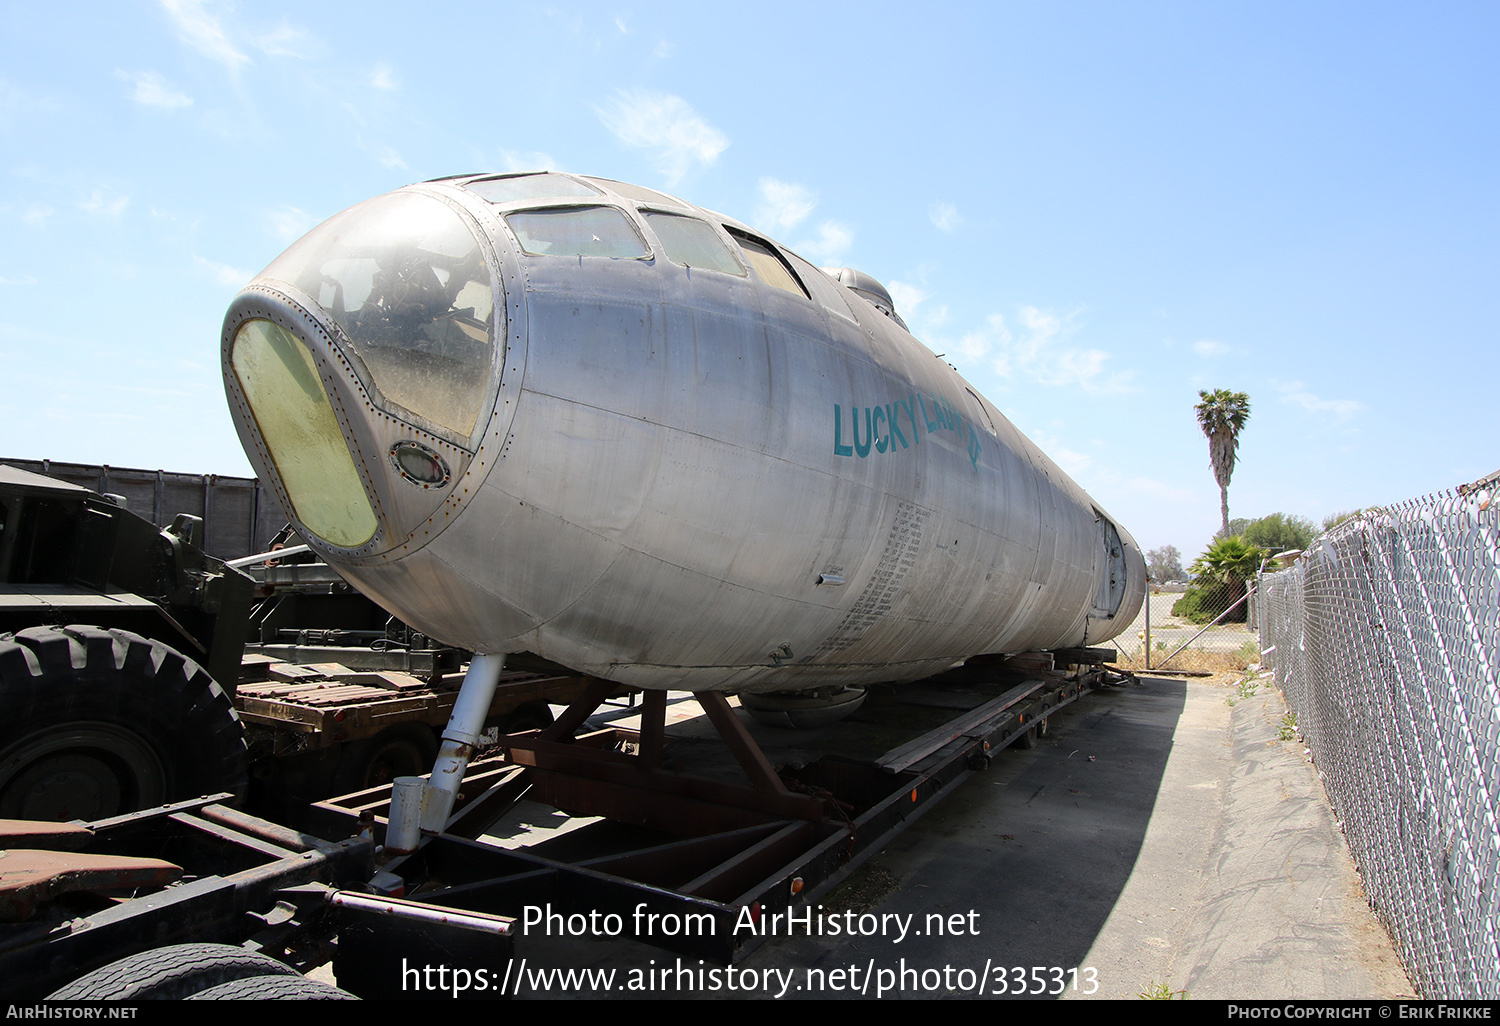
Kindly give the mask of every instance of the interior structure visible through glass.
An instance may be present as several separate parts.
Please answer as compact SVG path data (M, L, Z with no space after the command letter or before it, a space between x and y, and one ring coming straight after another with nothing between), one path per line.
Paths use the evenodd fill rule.
M644 242L624 213L613 206L518 211L506 215L506 220L516 235L524 251L531 255L604 257L619 259L646 258L649 254Z
M366 202L321 225L266 269L265 275L291 282L331 313L384 401L427 422L420 425L465 443L473 434L489 384L495 326L494 283L477 238L455 210L437 199L404 191Z
M675 263L690 267L703 268L743 277L747 274L736 260L727 246L710 225L698 219L674 214L646 211L644 215L648 224L660 241L669 259Z
M734 229L727 229L738 244L758 276L768 284L804 298L810 298L807 292L783 258L769 244Z

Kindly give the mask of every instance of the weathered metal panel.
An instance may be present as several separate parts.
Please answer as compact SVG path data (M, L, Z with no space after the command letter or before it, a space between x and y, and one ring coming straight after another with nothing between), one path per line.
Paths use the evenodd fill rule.
M924 676L970 655L1097 644L1130 622L1144 594L1144 562L1132 538L1101 515L1087 495L955 372L876 307L792 254L783 253L809 297L767 284L751 268L738 275L675 264L625 192L597 201L623 211L652 250L647 258L526 254L502 215L555 201L518 201L496 207L453 180L403 191L442 200L442 222L461 216L495 269L491 410L463 445L381 399L340 326L435 316L458 301L432 283L474 274L419 248L417 236L358 256L378 268L332 313L286 279L319 288L320 252L336 253L337 239L315 233L269 267L232 306L223 337L226 384L242 442L263 477L277 483L270 454L230 362L238 331L251 318L269 319L293 332L317 369L379 524L369 541L348 549L303 535L356 585L426 634L477 652L532 651L588 673L648 688L771 691ZM386 450L406 439L452 454L452 480L419 489L392 470ZM420 323L396 344L412 348L413 369L430 358ZM718 232L743 225L684 205ZM341 226L383 209L373 203L341 217ZM406 292L382 291L386 273L404 277Z

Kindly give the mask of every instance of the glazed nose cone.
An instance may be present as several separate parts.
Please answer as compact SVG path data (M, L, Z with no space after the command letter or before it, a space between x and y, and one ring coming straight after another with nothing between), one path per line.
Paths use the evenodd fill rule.
M401 191L368 201L325 221L272 262L236 299L226 320L226 380L232 404L241 402L240 432L257 470L274 476L291 507L288 512L318 539L339 549L376 551L397 543L441 502L454 464L466 460L484 416L497 334L494 276L481 237L453 207L428 194Z

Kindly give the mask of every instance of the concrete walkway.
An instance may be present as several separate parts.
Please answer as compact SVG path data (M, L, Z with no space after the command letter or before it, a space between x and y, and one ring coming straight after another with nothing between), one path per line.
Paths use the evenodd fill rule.
M1184 701L1156 803L1133 874L1086 958L1122 983L1140 975L1201 998L1352 998L1412 996L1412 991L1385 930L1366 903L1356 870L1301 743L1281 741L1287 709L1279 694L1267 688L1230 706L1239 693L1198 684L1150 681L1141 690L1183 687Z
M911 915L921 925L931 913L973 915L979 935L840 940L797 938L752 952L744 966L947 969L947 987L927 989L937 975L906 975L909 984L886 997L973 996L986 966L992 995L1003 965L1006 984L1069 998L1133 998L1147 991L1185 992L1192 998L1233 999L1400 997L1413 994L1387 935L1362 898L1358 876L1300 743L1277 740L1286 710L1278 694L1266 687L1243 699L1239 690L1179 679L1143 679L1141 684L1092 694L1057 716L1052 735L1032 751L1008 752L907 831L856 875L853 901L878 914Z

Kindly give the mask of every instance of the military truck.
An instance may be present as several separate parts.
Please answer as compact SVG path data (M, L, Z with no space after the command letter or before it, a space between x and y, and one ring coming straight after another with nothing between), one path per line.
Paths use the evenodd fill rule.
M177 475L70 464L39 464L78 479L134 490L130 499L0 463L0 819L94 820L204 794L227 792L251 799L252 807L289 821L307 801L371 787L429 769L459 686L464 654L419 636L354 591L321 563L219 558L206 552L205 537L270 547L298 539L265 535L255 480ZM568 703L588 682L560 667L537 665L505 673L490 712L490 725L509 734L551 722L550 703ZM210 515L164 513L163 494ZM156 524L128 508L134 498L154 514Z
M247 759L242 727L222 681L236 682L254 583L200 549L202 519L184 513L163 530L88 488L0 465L0 818L91 819L162 803L174 797L247 789Z

